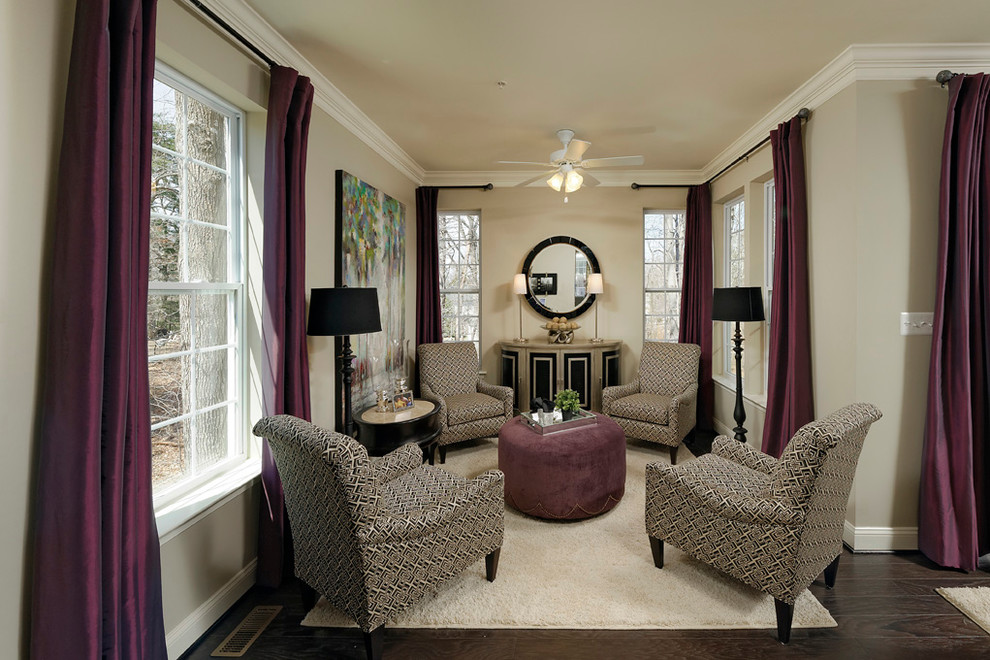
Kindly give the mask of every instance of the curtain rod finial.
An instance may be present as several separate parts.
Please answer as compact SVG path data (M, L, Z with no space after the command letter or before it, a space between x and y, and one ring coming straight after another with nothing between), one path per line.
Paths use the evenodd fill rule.
M630 185L633 190L637 190L640 188L640 184L634 182Z
M807 120L811 115L811 111L807 107L803 107L797 112L797 117L803 120Z
M958 75L948 70L942 70L937 73L935 80L943 87L953 78Z

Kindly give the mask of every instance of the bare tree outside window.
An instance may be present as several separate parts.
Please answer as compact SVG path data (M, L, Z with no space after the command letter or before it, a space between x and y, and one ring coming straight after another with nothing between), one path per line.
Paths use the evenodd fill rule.
M238 311L242 290L237 244L240 234L235 206L235 164L238 114L187 89L175 75L159 73L154 86L154 98L148 318L148 344L152 439L153 482L157 498L207 474L231 458L244 453L240 439L240 363Z
M685 211L644 211L644 340L649 341L659 341L678 342L681 294L683 275L683 262L685 231Z
M480 350L480 214L476 212L443 212L438 215L438 240L440 275L441 316L443 341L471 341Z

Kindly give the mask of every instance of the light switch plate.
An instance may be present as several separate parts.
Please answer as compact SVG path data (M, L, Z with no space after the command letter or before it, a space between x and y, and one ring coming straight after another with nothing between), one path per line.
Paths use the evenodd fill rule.
M900 335L931 335L933 332L933 313L916 313L902 312L900 315Z

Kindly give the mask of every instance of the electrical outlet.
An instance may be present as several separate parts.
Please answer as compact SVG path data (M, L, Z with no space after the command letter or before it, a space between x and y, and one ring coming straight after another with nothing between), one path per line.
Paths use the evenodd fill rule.
M902 312L900 315L900 335L931 335L933 332L933 313L916 313Z

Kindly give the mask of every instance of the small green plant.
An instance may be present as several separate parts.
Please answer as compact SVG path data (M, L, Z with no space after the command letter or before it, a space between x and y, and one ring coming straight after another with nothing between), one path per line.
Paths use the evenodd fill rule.
M580 398L577 392L571 389L563 389L556 393L554 400L554 405L562 411L573 412L577 412L580 408Z

